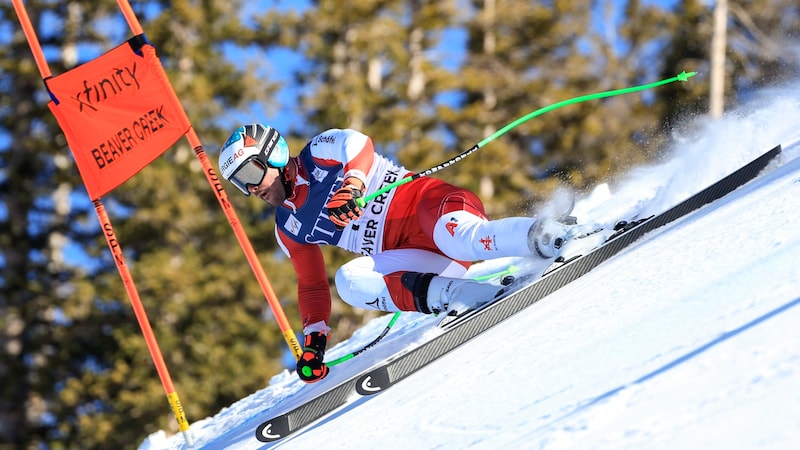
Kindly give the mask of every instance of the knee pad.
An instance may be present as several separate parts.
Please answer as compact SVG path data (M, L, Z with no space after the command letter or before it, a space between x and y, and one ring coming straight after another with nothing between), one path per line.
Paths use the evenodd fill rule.
M354 307L391 312L398 311L397 307L393 302L382 274L374 271L370 265L364 265L364 261L358 261L370 258L362 257L354 260L340 267L335 276L335 284L339 295L342 300Z

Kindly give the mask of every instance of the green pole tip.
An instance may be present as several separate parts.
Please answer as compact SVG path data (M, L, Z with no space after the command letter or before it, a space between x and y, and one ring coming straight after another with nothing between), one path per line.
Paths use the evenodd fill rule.
M692 77L696 75L696 72L692 71L693 72L688 72L682 71L681 73L677 75L677 79L680 81L684 82L688 80L688 78Z

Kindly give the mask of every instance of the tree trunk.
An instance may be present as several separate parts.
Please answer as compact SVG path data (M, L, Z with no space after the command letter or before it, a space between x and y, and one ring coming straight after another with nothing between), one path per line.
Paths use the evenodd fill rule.
M718 0L714 9L713 22L713 31L710 56L711 67L710 72L710 104L709 113L712 118L718 118L722 116L724 105L724 82L725 78L726 42L727 23L728 9L727 0Z

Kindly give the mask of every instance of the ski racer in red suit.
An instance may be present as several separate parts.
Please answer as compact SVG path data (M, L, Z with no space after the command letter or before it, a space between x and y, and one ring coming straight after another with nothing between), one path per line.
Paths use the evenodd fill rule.
M219 162L222 175L246 195L255 195L276 208L276 236L278 243L291 260L297 274L299 306L305 336L303 353L297 364L297 374L304 382L314 382L326 377L328 369L323 360L330 327L331 297L320 245L334 245L361 255L342 266L336 273L335 282L338 293L343 300L356 307L385 311L416 311L428 314L447 311L451 299L462 294L477 299L492 298L499 288L493 285L462 279L472 262L502 257L536 255L543 258L555 257L562 242L571 235L572 225L520 216L489 221L476 194L437 179L425 177L402 185L374 199L361 208L356 201L362 196L410 175L409 171L376 153L371 139L360 132L348 129L329 129L312 138L296 157L290 157L287 143L277 130L261 123L239 127L228 139L221 150Z

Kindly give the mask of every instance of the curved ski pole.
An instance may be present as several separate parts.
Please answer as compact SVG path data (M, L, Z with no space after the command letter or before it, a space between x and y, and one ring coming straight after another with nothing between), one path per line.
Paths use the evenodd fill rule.
M412 175L385 186L380 189L357 200L359 206L364 207L366 203L383 194L399 186L439 171L463 159L514 128L531 119L553 110L569 105L587 101L621 95L649 89L678 81L684 82L697 73L684 71L674 77L642 85L586 95L564 100L536 110L508 124L462 153L438 165L421 172Z
M516 265L510 264L505 270L498 272L492 273L485 275L471 278L476 281L486 281L497 278L501 278L508 275L512 275L520 269Z
M367 344L363 348L326 363L330 367L342 363L351 359L375 345L386 336L392 327L399 318L401 312L399 311L394 313L390 321L384 329L374 340ZM502 271L472 278L477 281L486 281L497 278L501 278L516 273L519 269L518 267L512 264Z
M399 311L393 314L392 318L385 328L375 339L360 349L351 353L345 355L332 361L325 363L330 367L341 363L347 361L351 359L375 345L389 332L391 328L399 318L401 312Z

